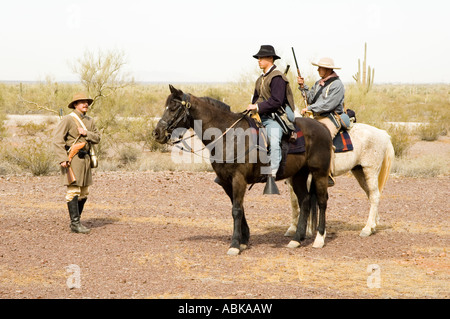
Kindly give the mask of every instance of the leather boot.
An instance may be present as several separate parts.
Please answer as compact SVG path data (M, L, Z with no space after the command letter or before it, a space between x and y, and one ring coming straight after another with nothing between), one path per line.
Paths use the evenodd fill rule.
M87 198L85 198L78 201L78 208L80 217L81 219L81 215L84 208L84 206L87 200Z
M77 233L81 233L86 234L90 232L90 229L87 228L81 224L80 219L79 209L78 202L78 196L75 196L71 201L67 203L68 208L71 222L70 225L71 231Z

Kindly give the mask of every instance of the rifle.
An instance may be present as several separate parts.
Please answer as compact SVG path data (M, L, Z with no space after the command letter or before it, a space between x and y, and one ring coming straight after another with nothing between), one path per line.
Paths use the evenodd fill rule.
M296 65L297 71L298 76L301 77L300 69L299 68L296 57L295 52L293 47L291 47L294 59ZM305 106L306 109L308 105L306 93L302 90L301 91L301 92ZM306 113L308 117L312 118L313 116L312 112L311 111L307 111Z
M71 162L74 156L76 156L81 149L86 145L86 142L82 142L78 143L77 142L81 135L79 135L68 151L68 159L69 157L67 172L68 183L69 185L76 181L76 179L75 175L71 166Z

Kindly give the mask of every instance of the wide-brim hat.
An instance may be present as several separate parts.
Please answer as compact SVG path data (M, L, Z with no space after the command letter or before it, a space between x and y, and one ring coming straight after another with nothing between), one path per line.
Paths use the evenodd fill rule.
M327 57L323 57L325 58L321 58L317 63L312 62L312 65L321 67L331 69L341 69L341 68L334 65L334 63L333 59Z
M252 56L257 59L263 57L268 57L272 56L274 60L281 59L275 52L275 50L273 46L271 45L261 45L261 47L258 53Z
M88 105L91 105L93 101L93 99L89 98L83 93L76 93L73 97L72 102L69 103L68 107L71 108L75 108L74 105L77 101L81 101L84 100L88 101Z

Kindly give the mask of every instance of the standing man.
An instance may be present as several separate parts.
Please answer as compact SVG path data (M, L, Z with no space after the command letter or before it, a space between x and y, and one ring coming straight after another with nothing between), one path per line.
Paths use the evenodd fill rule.
M293 111L295 107L293 94L287 78L281 71L277 70L274 61L281 58L275 53L275 49L270 45L262 45L258 53L252 56L258 60L259 67L264 72L256 81L252 103L248 105L247 110L259 113L263 125L267 131L270 144L270 172L268 172L268 184L270 179L275 179L282 158L281 149L282 129L280 125L274 118L273 113L283 108L292 122L294 119Z
M87 116L86 114L93 100L80 93L74 95L68 107L75 110L68 115L64 116L58 125L55 129L53 139L54 150L56 154L58 162L61 167L61 172L62 184L67 187L66 200L71 221L70 226L71 231L77 233L89 233L90 229L82 225L80 221L80 217L87 199L89 193L88 188L92 183L91 159L89 154L92 144L98 144L100 140L100 135L92 118ZM77 143L85 143L85 145L69 162L68 150ZM75 176L75 181L69 184L67 176L69 167L71 167Z
M334 65L334 61L330 58L320 58L319 63L313 63L311 64L318 67L318 72L321 79L315 83L313 87L309 90L308 86L304 84L304 78L300 77L297 79L300 90L306 93L308 104L307 108L303 108L301 111L302 116L308 111L312 111L314 118L325 125L330 132L332 139L334 139L341 127L340 120L336 117L335 112L339 115L343 113L344 109L344 97L345 91L344 86L338 75L335 73L334 69L341 69ZM333 178L334 168L334 161L332 160L329 182L329 186L333 186L335 183ZM332 157L334 160L334 154Z

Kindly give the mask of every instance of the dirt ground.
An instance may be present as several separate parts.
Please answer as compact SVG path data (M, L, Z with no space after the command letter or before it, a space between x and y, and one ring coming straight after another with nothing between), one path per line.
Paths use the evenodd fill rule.
M0 299L123 298L203 298L264 299L341 298L450 298L450 263L448 253L449 244L450 182L449 176L433 178L409 178L390 176L380 203L380 222L377 233L367 238L358 237L368 217L369 204L364 193L351 175L338 177L336 186L329 189L326 244L322 249L312 249L312 239L306 239L298 249L287 249L290 239L283 236L291 221L290 202L286 184L278 182L281 196L262 196L263 185L256 185L246 194L245 211L251 234L249 249L234 257L226 255L232 235L231 204L223 190L213 182L215 175L210 172L94 172L94 182L82 216L82 222L93 230L87 235L70 233L69 218L64 198L65 189L59 185L59 176L0 176ZM423 154L450 154L450 140L448 136L436 143L418 142L411 151L411 157Z
M58 185L58 177L0 176L0 298L236 298L253 299L278 298L448 298L450 290L449 236L450 182L449 178L390 178L380 204L380 223L377 233L367 238L358 237L368 216L369 203L354 178L350 175L337 178L337 185L331 189L327 215L327 235L325 248L312 249L312 240L307 240L297 249L286 248L289 238L283 236L290 222L289 194L283 182L277 182L282 193L278 196L262 196L263 185L255 185L246 195L245 209L251 232L250 247L235 258L226 254L231 239L232 223L230 202L219 186L214 183L214 173L170 172L102 173L98 172L81 220L93 230L88 236L69 232L69 219L64 200L64 189Z

